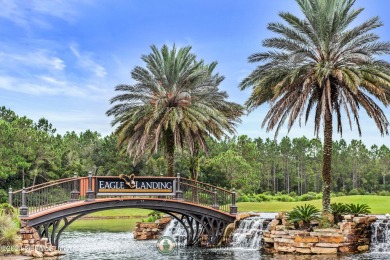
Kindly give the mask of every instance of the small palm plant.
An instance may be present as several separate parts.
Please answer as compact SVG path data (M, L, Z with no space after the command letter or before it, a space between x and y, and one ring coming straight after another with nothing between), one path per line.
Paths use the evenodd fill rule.
M321 219L320 212L315 206L308 204L303 205L305 206L298 206L294 208L291 212L287 213L287 220L296 223L302 222L302 228L310 228L310 222L313 220L319 220Z
M333 214L334 218L334 222L337 223L342 221L342 215L347 213L347 205L342 203L333 203L329 206L331 206L331 210Z
M355 215L363 214L367 214L371 213L370 208L367 204L353 204L351 203L346 205L347 211L347 213Z

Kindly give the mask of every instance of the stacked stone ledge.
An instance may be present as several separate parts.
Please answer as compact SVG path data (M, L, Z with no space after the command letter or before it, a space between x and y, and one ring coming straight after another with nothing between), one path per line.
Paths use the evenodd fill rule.
M139 240L147 240L156 239L160 238L161 235L166 226L168 225L172 218L168 217L164 217L160 219L159 219L154 222L151 223L139 222L136 223L135 228L133 232L134 239Z
M47 257L53 257L65 254L60 251L48 241L48 238L40 238L40 237L36 229L31 227L25 226L20 229L20 238L17 244L21 254L25 256L29 256L38 258Z
M374 222L378 219L374 216L364 216L354 217L350 215L343 216L344 220L338 224L338 228L315 229L311 232L303 230L295 230L293 226L286 219L285 213L278 213L276 217L270 224L270 230L263 233L263 247L265 252L270 254L285 253L308 254L321 254L356 253L368 251L370 243L370 224Z

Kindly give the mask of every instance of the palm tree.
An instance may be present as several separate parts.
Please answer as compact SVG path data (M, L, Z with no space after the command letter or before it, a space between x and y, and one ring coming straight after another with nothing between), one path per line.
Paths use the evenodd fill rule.
M175 46L170 50L165 44L159 51L156 46L151 46L152 52L141 57L146 64L146 68L136 66L131 73L132 78L137 82L132 85L118 85L115 90L123 93L111 98L111 104L116 103L112 108L107 111L107 116L114 116L113 125L118 125L115 131L119 141L120 146L126 144L128 153L136 161L147 152L155 152L161 149L165 154L168 167L168 176L174 176L174 154L177 147L181 149L185 147L192 153L200 146L203 150L207 150L205 137L209 136L219 139L227 133L234 133L236 124L242 114L242 108L237 104L226 101L228 97L226 93L218 90L218 85L223 81L224 77L213 73L217 63L205 64L202 60L197 62L195 54L190 53L191 47L185 47L177 50Z
M361 130L359 118L359 108L363 107L369 116L374 120L382 135L388 134L388 127L389 123L383 111L375 102L379 101L388 106L390 98L390 63L376 58L380 55L390 53L390 43L378 41L379 37L370 31L383 25L377 16L353 28L350 25L364 8L352 9L356 0L296 0L304 16L303 20L288 12L282 12L278 15L288 24L278 23L269 23L268 29L276 33L277 37L265 39L262 46L275 49L254 54L249 57L249 62L263 62L252 73L241 82L240 86L242 90L250 87L254 88L246 104L250 111L268 101L271 106L261 126L267 125L267 131L276 128L275 137L287 118L289 131L298 118L300 123L303 115L307 123L311 111L314 110L314 132L318 137L322 122L324 137L322 171L323 209L323 216L330 220L331 167L333 122L337 123L337 131L342 135L342 118L346 117L352 130L352 116L357 126L360 136Z

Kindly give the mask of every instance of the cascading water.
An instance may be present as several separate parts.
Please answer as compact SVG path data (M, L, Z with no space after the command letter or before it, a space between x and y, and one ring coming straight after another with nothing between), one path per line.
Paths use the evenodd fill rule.
M249 248L256 249L260 248L263 231L268 230L268 226L270 222L269 219L265 219L260 217L250 217L240 221L239 227L232 233L231 238L231 246L235 248Z
M371 225L372 234L371 239L371 243L370 252L375 253L379 253L386 252L390 253L390 220L388 219L382 219L377 221Z

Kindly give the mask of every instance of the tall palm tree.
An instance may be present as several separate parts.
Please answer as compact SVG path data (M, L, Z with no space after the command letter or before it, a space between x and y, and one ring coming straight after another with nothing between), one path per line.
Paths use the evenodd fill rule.
M119 145L126 144L128 153L134 157L136 161L147 152L154 152L160 149L165 153L168 167L168 176L174 176L174 154L176 148L188 148L192 154L199 147L207 151L205 137L210 136L219 139L226 133L234 133L236 124L242 113L242 108L237 104L227 101L227 93L218 90L218 86L225 77L213 73L217 63L205 64L202 60L198 61L195 55L190 53L191 47L185 47L177 50L175 46L170 50L165 44L160 50L155 46L151 46L152 53L142 56L142 60L146 63L146 68L136 66L131 73L132 78L137 82L132 85L118 85L115 90L123 93L111 98L111 104L116 103L112 108L107 111L107 116L114 116L113 125L118 125L115 131L119 140Z
M361 130L359 118L359 110L362 106L369 116L374 120L382 135L388 134L388 127L389 123L383 111L375 102L379 101L388 106L390 99L390 64L383 60L377 59L379 55L390 53L390 43L378 41L379 37L371 31L383 25L377 16L351 29L351 24L364 8L352 9L356 0L296 0L304 16L302 19L288 12L282 12L278 15L287 23L270 23L267 28L277 34L277 37L267 39L263 41L263 46L274 50L254 54L249 57L249 62L263 62L251 74L242 81L240 85L241 89L253 88L252 94L246 102L246 106L251 110L268 101L271 106L261 126L267 125L267 131L271 130L276 127L275 136L287 119L289 131L298 118L300 123L303 115L307 123L311 111L314 110L314 132L318 137L322 122L324 136L322 174L323 186L323 195L322 204L324 217L330 217L331 169L333 121L337 126L337 131L342 134L342 118L346 117L352 130L352 116L357 126L360 136Z

